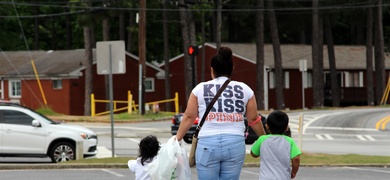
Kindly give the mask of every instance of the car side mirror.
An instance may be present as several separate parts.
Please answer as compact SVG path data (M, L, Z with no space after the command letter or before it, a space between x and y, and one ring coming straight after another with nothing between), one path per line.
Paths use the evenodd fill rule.
M35 127L41 127L41 125L39 121L37 120L33 120L32 122L32 126Z

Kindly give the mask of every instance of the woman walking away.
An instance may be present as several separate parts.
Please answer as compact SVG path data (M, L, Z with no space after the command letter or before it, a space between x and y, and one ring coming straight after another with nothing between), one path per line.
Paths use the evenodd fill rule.
M248 119L248 123L259 136L265 134L260 116L258 115L256 101L254 93L249 86L242 82L232 81L231 80L211 109L198 135L198 141L195 158L198 176L198 180L238 180L239 178L246 154L244 133L245 129L244 116ZM198 84L192 91L190 95L185 113L176 136L178 141L182 141L181 140L197 117L201 118L204 114L208 105L211 101L224 82L231 78L233 67L233 61L231 48L225 47L221 47L211 60L211 74L212 80Z
M156 137L152 135L150 135L142 139L139 145L139 157L135 160L130 160L128 161L128 165L129 169L135 173L136 180L149 180L151 179L148 173L148 171L146 171L147 165L155 160L156 160L157 155L160 148L160 144Z

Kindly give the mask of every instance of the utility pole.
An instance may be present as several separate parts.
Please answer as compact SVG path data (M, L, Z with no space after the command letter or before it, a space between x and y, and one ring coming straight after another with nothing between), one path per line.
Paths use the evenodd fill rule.
M140 71L142 71L138 74L143 77L139 77L140 82L139 83L139 93L140 91L139 98L139 113L143 115L145 114L145 106L144 108L145 100L144 96L145 94L145 87L144 82L146 74L146 68L145 64L146 60L146 29L145 31L146 23L146 0L140 0L139 3L140 8L139 15L139 61Z

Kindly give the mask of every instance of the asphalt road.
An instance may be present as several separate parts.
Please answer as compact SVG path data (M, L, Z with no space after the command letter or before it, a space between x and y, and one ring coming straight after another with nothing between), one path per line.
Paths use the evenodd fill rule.
M84 180L88 179L101 180L136 180L134 175L129 169L71 169L41 170L0 170L0 179L25 180L25 179L38 180L50 180L54 179L59 180ZM390 176L390 168L370 167L301 167L297 175L296 180L327 180L331 179L354 180L364 180L368 179L383 180L388 180ZM250 168L244 168L241 172L240 179L247 180L258 180L259 178L258 174L259 168L252 167ZM192 179L197 179L196 169L191 167L192 173Z

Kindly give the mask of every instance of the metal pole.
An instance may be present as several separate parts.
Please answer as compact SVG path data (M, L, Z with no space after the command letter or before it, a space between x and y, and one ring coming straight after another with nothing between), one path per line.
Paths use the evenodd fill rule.
M194 88L196 83L195 82L195 61L194 63L195 59L195 55L191 55L191 59L192 63L191 61L192 65L192 88Z
M142 115L142 85L143 87L142 83L143 85L142 78L142 64L139 64L139 95L138 108L139 114Z
M304 75L305 71L302 71L302 108L305 109L305 89L304 91L305 87L305 79Z
M112 48L110 43L109 45L109 67L110 71L109 76L109 89L110 107L110 111L111 129L111 135L112 153L112 157L116 156L115 155L114 137L114 127L113 110L113 82L112 77L113 79L112 70Z

